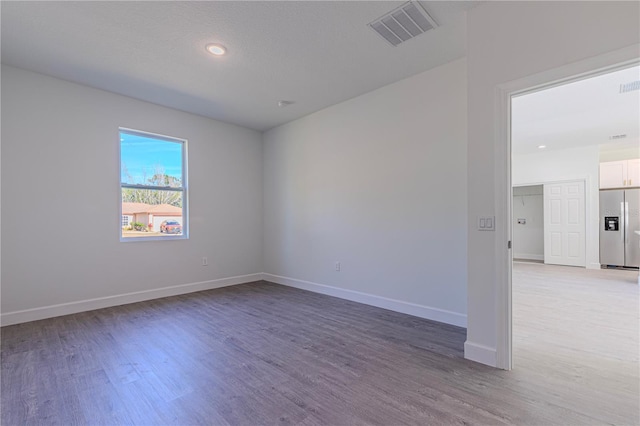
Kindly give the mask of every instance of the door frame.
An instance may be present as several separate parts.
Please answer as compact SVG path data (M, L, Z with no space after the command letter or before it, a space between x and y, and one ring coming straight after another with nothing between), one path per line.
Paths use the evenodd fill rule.
M513 260L510 245L512 237L511 121L511 99L514 97L554 87L619 70L640 64L640 45L636 44L621 49L502 84L495 87L494 98L494 127L495 131L494 148L494 161L495 225L495 248L496 296L496 367L507 370L513 369L512 350L512 269Z

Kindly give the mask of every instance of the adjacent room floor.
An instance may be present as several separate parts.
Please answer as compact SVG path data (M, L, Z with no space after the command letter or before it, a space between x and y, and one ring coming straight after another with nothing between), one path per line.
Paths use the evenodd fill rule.
M356 303L263 282L248 284L84 313L2 328L2 424L181 424L327 424L334 425L357 424L491 424L638 424L638 290L633 273L614 271L593 271L515 264L514 273L515 371L505 372L462 359L466 330ZM576 345L568 342L577 337L585 341Z
M513 270L513 359L515 375L526 374L528 380L540 380L547 383L547 392L551 395L563 395L562 405L593 416L607 423L624 424L639 424L640 418L639 332L640 305L639 298L638 272L627 270L593 270L573 267L515 262Z

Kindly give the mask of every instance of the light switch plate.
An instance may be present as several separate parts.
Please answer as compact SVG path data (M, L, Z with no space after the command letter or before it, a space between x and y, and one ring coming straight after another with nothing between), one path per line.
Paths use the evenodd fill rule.
M494 231L495 229L495 217L491 216L486 216L484 217L478 217L477 220L477 230L482 231Z

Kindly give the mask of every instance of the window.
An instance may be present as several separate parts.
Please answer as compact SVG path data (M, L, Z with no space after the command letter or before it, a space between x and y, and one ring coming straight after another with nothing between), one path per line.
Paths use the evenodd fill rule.
M188 237L186 169L186 140L120 128L121 218L120 240L161 239L183 239Z

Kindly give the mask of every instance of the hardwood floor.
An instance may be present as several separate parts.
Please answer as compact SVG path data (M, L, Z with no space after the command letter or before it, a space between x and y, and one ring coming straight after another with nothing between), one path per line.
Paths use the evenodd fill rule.
M550 399L572 410L581 411L607 422L618 424L638 424L640 420L639 321L640 316L638 272L622 270L590 270L579 268L529 263L515 263L513 273L513 348L514 374L544 374ZM572 397L565 397L570 392Z
M610 345L637 327L637 284L632 291L614 282L620 309L629 309L635 299L635 321L605 331L613 333L591 356L572 352L568 345L550 357L527 348L539 336L535 325L525 326L526 310L515 307L514 327L522 334L516 338L516 369L508 373L462 359L466 330L372 307L264 282L247 284L1 328L2 425L45 424L141 424L234 424L245 425L268 424L392 425L507 424L638 424L637 346L617 351ZM550 304L558 302L530 283L514 288L514 302L530 293ZM560 324L534 305L526 309L537 319L542 314L547 325ZM535 276L538 272L516 266L513 273ZM554 339L542 343L555 348ZM573 357L587 360L576 363Z

